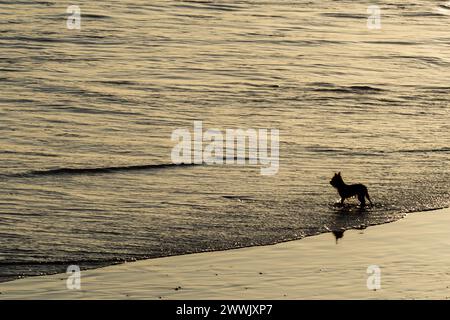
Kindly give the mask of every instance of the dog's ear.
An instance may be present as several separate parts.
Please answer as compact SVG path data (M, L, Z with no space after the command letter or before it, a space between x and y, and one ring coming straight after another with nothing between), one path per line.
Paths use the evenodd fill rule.
M341 172L337 172L339 173L336 175L341 176Z

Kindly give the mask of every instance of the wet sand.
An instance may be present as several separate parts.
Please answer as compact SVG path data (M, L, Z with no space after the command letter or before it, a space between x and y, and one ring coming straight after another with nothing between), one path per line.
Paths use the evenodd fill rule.
M411 214L397 222L371 227L364 230L347 230L337 243L332 233L318 235L300 240L269 246L160 258L129 263L81 272L81 290L67 290L66 285L67 274L28 278L0 284L1 299L447 299L450 295L450 209L438 210ZM367 268L372 265L380 266L381 274L379 290L370 290L367 286Z

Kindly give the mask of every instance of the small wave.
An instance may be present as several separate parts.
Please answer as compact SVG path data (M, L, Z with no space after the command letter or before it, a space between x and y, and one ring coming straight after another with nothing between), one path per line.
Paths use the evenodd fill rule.
M312 91L324 92L345 93L355 93L359 94L370 93L377 93L385 91L385 90L380 88L364 85L356 85L345 87L335 87L331 85L325 85L321 84L323 85L319 85L319 88L313 88Z
M384 156L385 154L404 153L429 153L450 152L450 147L435 148L427 149L410 149L390 150L392 151L386 150L364 150L350 149L338 148L323 146L310 146L305 148L306 152L322 153L329 153L337 155L347 155L356 156L360 155L369 156Z
M311 147L307 147L304 149L308 152L317 153L329 153L338 156L353 156L351 157L360 156L384 156L384 151L374 150L365 150L345 149L328 147L312 146Z
M443 148L425 149L409 149L395 151L398 153L429 153L446 152L450 152L450 147L443 147Z
M8 5L15 4L26 5L35 6L40 5L51 6L56 5L52 2L46 1L32 1L34 2L26 1L15 1L13 2L9 0L7 1L0 1L0 4L4 4Z
M363 14L358 14L342 13L334 12L331 12L327 13L322 13L321 15L326 17L339 18L358 19L367 19L367 16Z
M97 20L98 19L110 19L113 17L107 16L109 15L95 14L89 14L83 13L83 18L88 18Z
M182 1L179 1L182 3L176 4L173 6L178 7L193 9L208 10L229 11L237 11L242 9L242 6L222 3L216 3L212 1L201 1L186 0Z
M157 164L139 165L127 166L105 167L83 168L60 168L44 170L34 170L22 173L4 174L0 174L3 177L22 177L45 176L70 175L79 175L100 174L120 172L134 171L155 170L177 168L208 165L207 161L202 163L185 163L177 164L173 163L167 164ZM239 164L239 161L244 161L246 162L252 160L257 163L258 159L247 157L224 157L222 158L214 158L217 160L221 160L225 163L233 161Z
M32 156L51 157L58 157L58 155L54 154L40 152L22 151L0 150L0 154L6 154L21 155Z
M390 40L383 41L375 40L371 40L369 41L364 41L362 42L368 44L387 45L391 45L395 46L398 45L413 46L418 45L423 43L411 41L403 41L397 40L399 41L388 41Z
M200 165L192 163L187 164L181 163L183 164L160 164L144 165L126 166L91 168L61 168L46 170L35 170L28 172L15 174L12 176L19 177L42 176L67 175L76 175L99 174L127 171L157 170L162 169L188 167Z
M449 10L448 9L444 9L443 7L436 9L436 12L419 12L403 13L402 15L406 17L438 17L442 15L443 14L447 14L445 13Z

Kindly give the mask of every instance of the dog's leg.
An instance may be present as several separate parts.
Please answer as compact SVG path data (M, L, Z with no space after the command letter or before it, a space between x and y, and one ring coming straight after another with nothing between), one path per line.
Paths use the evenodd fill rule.
M373 204L370 198L368 191L366 191L365 198L366 196L371 206L373 206Z
M359 195L358 193L358 199L360 202L360 206L363 208L365 205L365 195L360 193Z

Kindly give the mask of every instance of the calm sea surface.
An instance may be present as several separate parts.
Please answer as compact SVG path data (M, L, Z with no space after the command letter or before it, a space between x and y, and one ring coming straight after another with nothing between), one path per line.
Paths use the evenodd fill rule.
M275 243L342 228L360 227L393 221L410 212L450 205L450 7L439 1L376 1L381 9L381 30L367 29L367 3L354 1L159 1L77 1L82 13L81 31L66 28L66 1L0 1L0 282L23 276L64 271L71 264L93 267L138 259ZM280 169L276 176L261 176L259 166L171 166L172 130L185 127L192 130L194 120L203 121L204 128L272 128L280 130ZM354 203L342 209L332 206L339 197L328 181L335 171L342 171L345 181L366 183L376 206L359 213ZM66 169L94 169L72 171Z

